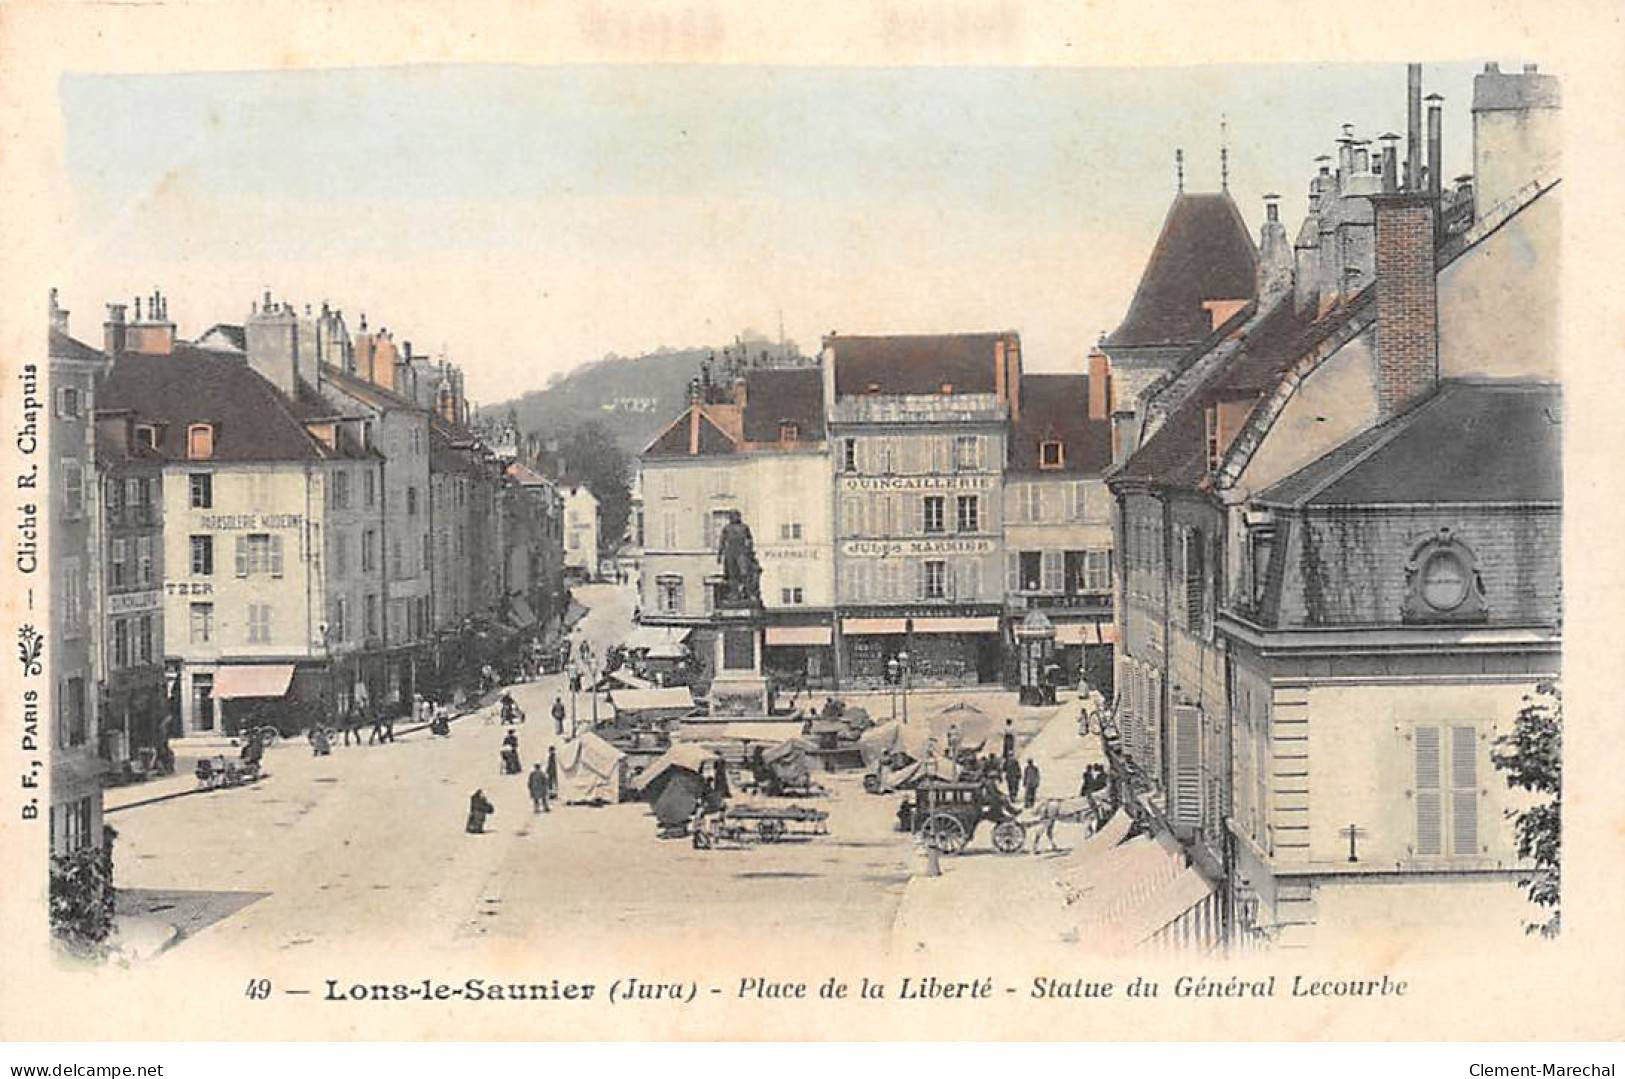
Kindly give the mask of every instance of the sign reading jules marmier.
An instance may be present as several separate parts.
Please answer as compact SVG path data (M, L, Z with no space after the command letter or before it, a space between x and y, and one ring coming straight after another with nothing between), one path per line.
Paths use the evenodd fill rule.
M852 558L929 557L983 555L993 553L997 544L990 538L945 538L941 539L854 540L842 542L841 549L843 556Z

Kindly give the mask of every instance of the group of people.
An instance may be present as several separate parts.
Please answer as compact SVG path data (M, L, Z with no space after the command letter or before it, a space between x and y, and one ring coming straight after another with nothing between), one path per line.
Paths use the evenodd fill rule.
M549 745L545 762L536 761L526 777L526 787L535 813L551 813L551 802L558 797L559 771L555 747ZM503 736L500 753L500 767L502 775L518 775L524 771L521 760L518 732L510 729ZM477 789L471 797L465 830L471 834L483 833L486 818L496 810L482 789Z

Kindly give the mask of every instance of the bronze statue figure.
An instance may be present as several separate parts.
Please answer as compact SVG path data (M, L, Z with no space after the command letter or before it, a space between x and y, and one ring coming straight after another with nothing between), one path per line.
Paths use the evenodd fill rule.
M737 510L729 512L729 520L720 533L717 557L723 568L726 598L735 601L758 601L760 597L759 589L760 567L755 554L753 538L749 527L743 523L741 514Z

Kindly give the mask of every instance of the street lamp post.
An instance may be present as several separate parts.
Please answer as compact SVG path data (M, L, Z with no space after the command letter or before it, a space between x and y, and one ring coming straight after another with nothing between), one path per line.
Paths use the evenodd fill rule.
M894 722L898 717L898 687L900 680L900 665L895 654L886 662L887 682L891 713L890 717Z
M910 657L908 652L904 651L897 654L897 659L901 672L902 723L906 726L908 719L908 697L910 666Z

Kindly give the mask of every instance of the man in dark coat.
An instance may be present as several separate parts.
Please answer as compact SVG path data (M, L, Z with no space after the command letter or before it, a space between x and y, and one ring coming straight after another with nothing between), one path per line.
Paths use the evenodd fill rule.
M1016 739L1012 720L1007 719L1002 738L1002 755L1008 770L1009 762L1014 761L1016 753Z
M352 735L357 746L361 745L362 741L359 731L360 721L359 709L356 703L352 701L347 707L342 720L343 728L343 745L350 746Z
M1007 793L1013 804L1018 799L1020 792L1022 773L1016 758L1012 755L1004 757L1004 773Z
M1024 790L1023 797L1023 806L1031 809L1035 804L1040 782L1040 773L1035 763L1030 758L1026 764L1022 777Z
M482 790L478 789L471 796L466 825L466 831L471 834L483 834L486 817L494 812L494 808L484 795Z
M369 746L384 741L384 728L382 715L380 711L373 711L372 724L367 743Z
M555 747L549 745L545 771L549 792L552 796L556 797L558 788L558 768Z
M550 788L548 775L543 769L542 763L537 762L527 778L527 786L533 805L533 812L550 812L549 800Z
M503 741L500 755L503 774L517 774L522 771L519 755L518 739L515 732L509 731Z
M555 722L555 733L561 736L564 732L564 722L566 710L561 698L557 694L550 710Z

